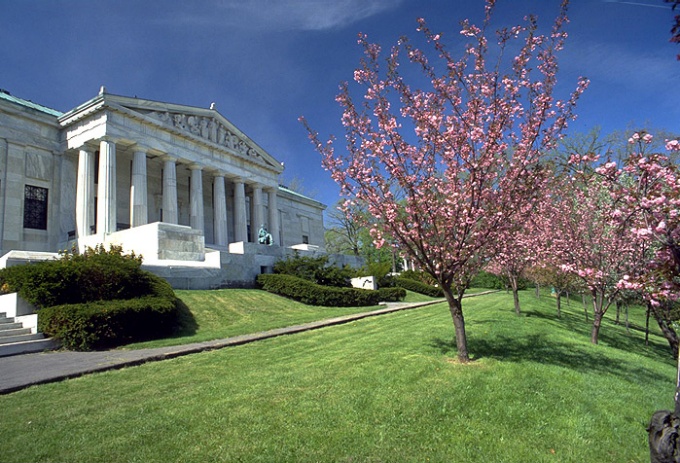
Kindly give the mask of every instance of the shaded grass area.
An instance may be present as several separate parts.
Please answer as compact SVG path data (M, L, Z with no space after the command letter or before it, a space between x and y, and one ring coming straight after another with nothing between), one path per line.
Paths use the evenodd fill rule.
M642 333L616 326L607 320L601 331L608 336L597 347L589 343L589 327L575 307L563 308L563 320L556 320L553 301L524 292L520 295L525 316L515 317L511 297L503 292L464 300L471 354L477 359L467 366L456 363L450 315L444 304L372 318L324 329L36 387L0 397L3 418L0 422L0 461L121 462L125 461L334 462L649 462L644 426L654 410L672 405L676 365L656 333L650 346L645 348Z

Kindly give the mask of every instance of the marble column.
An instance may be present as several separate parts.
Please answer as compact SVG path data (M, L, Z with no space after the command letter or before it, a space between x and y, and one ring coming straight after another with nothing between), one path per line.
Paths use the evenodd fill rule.
M112 233L117 230L117 219L116 215L117 211L116 182L116 147L115 143L109 140L100 140L97 200L97 224L96 226L97 234L104 235Z
M262 191L261 187L257 185L252 187L251 216L251 242L257 243L258 241L260 228L264 225Z
M138 150L134 152L132 167L130 199L130 226L135 227L147 224L148 220L147 176L147 161L145 151Z
M177 190L176 167L176 159L169 156L162 157L164 161L163 178L162 221L166 223L174 224L178 224L178 209Z
M245 185L243 181L239 179L234 181L234 236L235 242L246 242L248 238L247 235L246 208L245 189Z
M190 168L191 172L190 187L190 224L191 228L199 230L203 233L205 228L204 219L203 188L202 177L202 167L195 165L191 165Z
M94 184L94 153L90 148L82 147L79 152L76 191L76 237L79 238L90 235L93 216Z
M213 206L214 210L214 240L216 245L227 246L228 242L227 229L227 207L226 198L225 177L221 174L217 174L214 178L213 190L214 202Z
M278 187L268 189L269 230L270 235L271 234L273 242L272 244L279 244L280 233L279 214L277 203L277 199Z

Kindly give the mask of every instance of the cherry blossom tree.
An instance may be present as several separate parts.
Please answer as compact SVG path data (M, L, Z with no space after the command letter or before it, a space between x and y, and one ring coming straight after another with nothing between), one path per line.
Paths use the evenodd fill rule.
M642 263L620 278L619 285L622 289L634 291L643 296L647 302L649 311L653 315L676 355L678 351L678 337L668 320L668 313L673 312L672 305L680 299L680 174L676 165L667 155L659 153L647 153L648 147L652 146L653 134L641 132L633 134L628 141L635 149L620 168L612 162L601 166L597 171L607 179L612 198L618 203L617 217L621 227L630 229L630 239L635 242L638 253L637 260ZM676 140L666 140L666 149L671 153L680 152L680 142Z
M573 114L575 103L587 86L587 79L579 80L573 93L565 100L555 100L557 57L566 39L567 1L563 2L550 33L539 35L536 17L528 16L524 24L498 30L494 46L487 40L495 0L486 0L484 21L480 27L463 20L460 32L469 42L458 59L450 52L443 35L430 30L423 19L418 20L418 29L432 48L432 57L403 37L382 60L381 48L361 33L358 40L366 55L354 75L355 82L364 88L362 102L357 104L348 83L343 84L337 100L343 109L342 122L345 128L346 150L336 149L333 137L324 144L304 120L316 149L322 154L324 165L350 202L356 200L366 205L375 222L370 232L378 245L389 239L438 282L445 294L454 326L458 357L461 362L470 361L461 300L472 278L491 257L494 246L520 217L521 205L534 200L541 157L546 150L553 148ZM405 80L414 65L426 79L416 79L417 85L427 83L425 89L415 88ZM511 50L518 50L517 54L507 59Z
M540 251L536 240L537 234L530 217L533 210L534 201L528 201L522 206L526 209L520 215L526 219L515 221L513 228L508 229L503 240L497 241L494 251L494 256L485 269L491 273L505 276L512 291L515 313L521 316L521 310L519 298L519 280L526 276L526 272L537 260Z
M618 204L611 196L607 184L595 168L600 157L591 153L582 155L574 153L569 160L572 170L556 177L550 202L543 212L544 229L551 232L549 251L552 261L564 271L578 278L591 294L593 305L593 323L591 333L591 342L597 344L602 320L609 307L614 303L621 289L618 284L622 277L631 271L631 266L635 265L636 247L628 232L628 228L620 226Z

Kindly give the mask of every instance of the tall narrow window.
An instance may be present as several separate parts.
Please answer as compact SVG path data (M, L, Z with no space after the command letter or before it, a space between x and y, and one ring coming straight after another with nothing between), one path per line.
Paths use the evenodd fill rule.
M48 189L29 185L25 185L24 218L24 228L38 229L43 230L47 230Z

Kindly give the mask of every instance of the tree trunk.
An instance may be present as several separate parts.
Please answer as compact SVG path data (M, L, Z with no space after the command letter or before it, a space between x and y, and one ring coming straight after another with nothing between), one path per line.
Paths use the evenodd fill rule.
M518 289L517 277L513 275L512 274L509 278L513 294L514 306L516 315L520 316L521 314L519 298Z
M561 318L561 293L562 292L558 291L556 293L556 297L557 317L560 318Z
M568 290L566 293L567 306L570 307L570 294Z
M602 320L606 312L614 301L610 298L605 298L605 294L604 291L592 291L594 315L593 327L591 334L591 342L594 344L598 344L598 338Z
M615 324L618 325L620 324L620 320L621 304L620 300L616 300L616 311Z
M657 322L673 353L674 357L677 358L680 351L680 340L676 332L672 326L648 301L647 306L648 312L650 312Z
M540 299L540 285L537 283L535 283L535 294L536 298Z
M585 316L585 321L588 322L589 320L588 312L587 309L586 298L585 294L582 294L582 299Z
M460 299L458 299L452 294L451 287L447 288L441 285L448 303L453 322L455 333L456 343L458 354L458 358L461 363L467 363L471 361L468 352L464 318ZM460 296L462 299L462 294Z
M625 307L625 324L627 332L630 333L629 313L629 306L627 302L624 307Z
M604 314L598 311L594 311L594 317L591 334L591 343L598 344L599 331L601 326L601 322Z
M649 346L649 328L650 312L649 303L647 306L646 313L646 317L645 336L645 346Z

